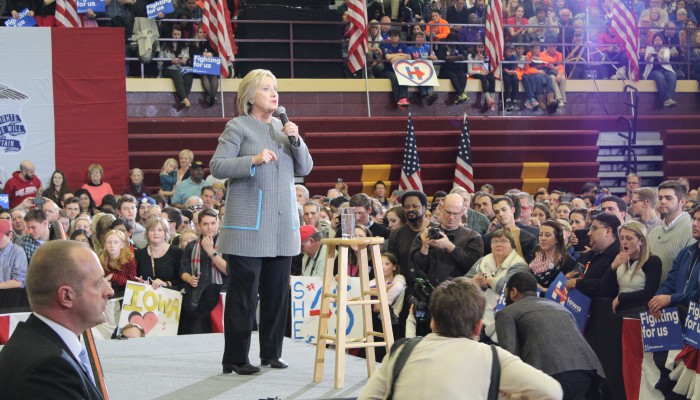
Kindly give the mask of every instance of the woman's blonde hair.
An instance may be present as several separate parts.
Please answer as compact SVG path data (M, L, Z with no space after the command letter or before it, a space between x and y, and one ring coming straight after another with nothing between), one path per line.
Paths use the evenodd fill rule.
M143 177L144 177L144 173L142 169L138 168L134 168L130 170L129 176L133 175L135 172L139 172L142 176Z
M194 161L194 154L191 150L187 149L184 149L180 151L178 156L181 158L184 157L188 158L191 162Z
M134 256L129 245L126 244L126 238L123 232L115 229L111 229L105 234L102 244L103 249L99 256L100 261L105 272L107 274L113 270L120 271L123 265L130 261ZM110 256L105 247L105 242L110 235L116 235L122 243L122 247L114 268L110 268Z
M92 173L98 170L103 178L104 174L102 166L99 164L90 164L88 168L88 179Z
M239 86L237 98L237 107L239 115L249 115L252 108L253 102L257 88L265 77L271 77L275 83L277 82L276 78L271 71L263 69L256 69L249 72L242 80Z
M150 244L150 240L148 238L148 233L157 226L160 225L164 231L165 235L165 241L169 243L170 236L168 223L162 218L149 218L146 223L145 230L145 236L148 243Z
M167 175L167 170L166 172L167 167L171 164L175 164L176 168L179 167L178 161L174 158L169 158L167 159L166 159L161 169L160 174L161 175Z
M89 217L85 216L79 216L71 222L71 225L68 233L66 233L70 236L76 230L76 226L79 220L80 221L86 221L90 227L91 232L92 234L92 227L91 220Z
M622 225L618 230L618 237L623 229L627 230L631 232L639 239L641 243L639 255L641 256L635 268L635 272L637 271L646 263L650 256L650 252L648 244L645 238L647 234L646 228L641 222L635 221L631 221Z

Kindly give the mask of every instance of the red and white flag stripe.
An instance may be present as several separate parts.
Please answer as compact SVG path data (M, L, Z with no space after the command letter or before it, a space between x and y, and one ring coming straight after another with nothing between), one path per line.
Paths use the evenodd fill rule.
M500 79L501 73L499 67L502 59L504 44L503 19L501 1L491 0L488 5L485 28L486 28L485 39L485 51L490 60L490 67L495 77Z
M635 81L639 81L639 64L638 57L639 41L638 43L639 34L634 14L629 10L621 0L613 0L613 15L611 25L617 36L621 38L625 45L625 52L629 61L630 69L630 78Z
M221 57L221 73L223 77L229 77L228 68L235 60L235 46L232 31L230 15L225 0L205 0L202 24L212 47Z
M348 0L348 12L347 17L350 24L350 28L347 33L349 37L349 45L347 65L351 73L354 73L365 66L366 56L368 49L367 16L366 7L364 0Z
M81 19L77 12L76 1L74 0L56 0L56 5L55 18L57 22L58 26L67 27L82 27Z

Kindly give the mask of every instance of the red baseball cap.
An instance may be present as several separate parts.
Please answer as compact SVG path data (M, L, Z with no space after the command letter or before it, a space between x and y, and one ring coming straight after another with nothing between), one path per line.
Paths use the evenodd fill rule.
M310 236L317 232L315 228L313 226L309 225L305 225L300 227L300 233L301 241L302 243L307 240Z
M7 233L8 232L12 231L12 227L10 222L4 219L0 219L0 237L6 235Z

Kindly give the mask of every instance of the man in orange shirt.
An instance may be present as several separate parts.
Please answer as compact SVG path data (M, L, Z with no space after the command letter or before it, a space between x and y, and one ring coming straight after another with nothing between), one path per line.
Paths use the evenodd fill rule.
M441 17L440 10L436 9L432 9L431 14L432 18L426 30L426 36L432 36L433 41L439 40L440 41L444 41L450 33L450 29L448 21L447 21Z
M557 36L547 36L547 45L545 51L539 54L540 59L546 63L546 70L547 78L551 80L555 95L555 99L558 104L558 108L562 108L566 102L566 78L564 70L562 53L557 51L556 43L558 40Z

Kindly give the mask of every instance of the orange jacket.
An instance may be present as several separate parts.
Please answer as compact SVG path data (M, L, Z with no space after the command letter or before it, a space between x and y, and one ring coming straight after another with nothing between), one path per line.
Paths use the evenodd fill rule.
M436 37L438 40L442 40L446 39L450 32L450 28L447 24L449 24L448 21L441 18L437 23L431 20L426 28L426 35L429 37L431 34L431 27L436 24L445 24L443 25L435 26Z
M563 57L562 53L557 51L554 56L551 56L546 50L539 53L539 57L541 60L546 62L551 65L555 64L558 74L564 74Z

